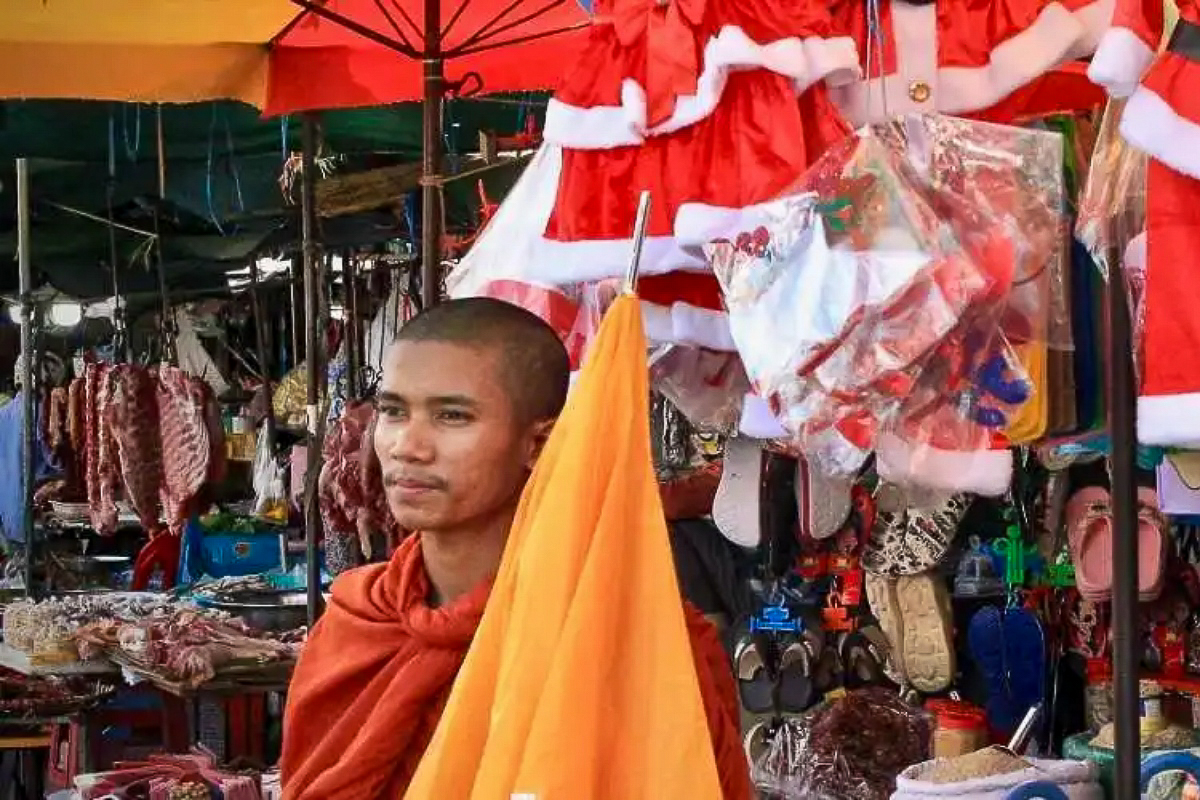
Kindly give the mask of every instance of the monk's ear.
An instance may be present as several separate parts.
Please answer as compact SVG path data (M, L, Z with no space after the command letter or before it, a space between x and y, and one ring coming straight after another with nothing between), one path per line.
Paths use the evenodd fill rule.
M548 419L535 422L531 429L531 445L529 449L529 456L526 464L526 468L531 471L539 458L552 430L555 423L555 419Z

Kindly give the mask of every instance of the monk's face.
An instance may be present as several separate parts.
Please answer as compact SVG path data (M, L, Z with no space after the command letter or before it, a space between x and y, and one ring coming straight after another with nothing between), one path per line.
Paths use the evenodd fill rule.
M488 523L503 514L512 514L538 451L540 427L520 421L502 378L499 351L434 341L401 341L392 346L385 360L379 395L374 444L381 464L389 507L401 528L429 533L448 532Z

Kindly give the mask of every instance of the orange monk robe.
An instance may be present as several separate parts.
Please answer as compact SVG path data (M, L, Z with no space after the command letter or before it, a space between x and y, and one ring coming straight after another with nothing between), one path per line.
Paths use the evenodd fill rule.
M346 573L335 582L329 610L313 631L290 686L285 716L282 767L285 800L401 800L433 733L483 612L491 586L483 586L442 608L432 609L425 602L431 590L421 556L419 535L406 538L388 563L372 565ZM712 625L690 606L684 610L723 794L726 800L752 800L753 794L739 731L736 691L727 656Z

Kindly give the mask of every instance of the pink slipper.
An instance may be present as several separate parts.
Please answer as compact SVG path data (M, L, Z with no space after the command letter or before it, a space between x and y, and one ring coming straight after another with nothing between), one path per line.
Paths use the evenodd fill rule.
M1139 578L1139 598L1143 603L1157 599L1162 589L1165 571L1168 522L1158 507L1157 493L1153 488L1142 487L1138 489L1139 510L1138 514Z
M1093 601L1105 601L1111 598L1113 571L1111 557L1113 529L1111 514L1111 498L1107 489L1097 486L1080 488L1069 500L1066 513L1069 547L1075 568L1076 585L1083 597Z

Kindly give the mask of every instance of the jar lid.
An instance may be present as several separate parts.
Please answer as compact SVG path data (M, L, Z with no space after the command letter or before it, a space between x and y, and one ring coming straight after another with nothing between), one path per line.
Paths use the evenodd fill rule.
M983 713L949 712L939 712L937 716L937 723L939 728L958 730L986 730L986 717Z

